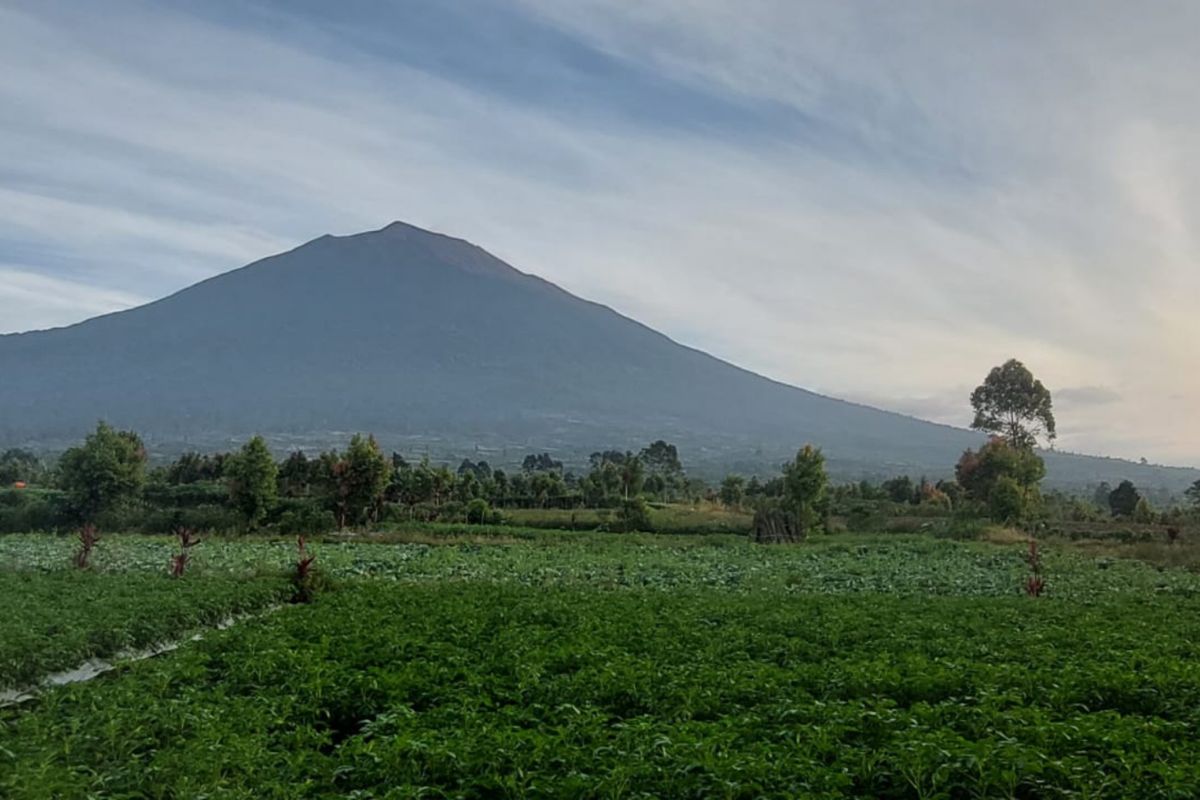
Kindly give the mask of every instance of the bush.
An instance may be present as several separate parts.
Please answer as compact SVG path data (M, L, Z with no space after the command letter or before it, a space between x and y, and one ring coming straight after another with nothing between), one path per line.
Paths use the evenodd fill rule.
M846 510L844 517L847 530L853 532L865 532L884 530L888 517L878 502L870 501L859 501L850 505Z
M65 495L59 491L9 490L0 492L0 533L52 531L73 527L74 524L70 516Z
M273 527L282 535L293 536L324 533L333 530L337 527L336 520L333 512L314 503L303 503L287 509L282 512Z
M935 535L941 538L946 538L958 540L973 540L982 537L991 527L990 523L984 519L956 515L947 521L944 526L935 531Z
M465 513L467 522L471 524L483 524L490 521L491 511L489 504L485 499L479 498L474 498L467 503Z
M106 530L158 534L172 533L180 527L203 533L237 534L245 529L245 521L239 513L222 505L202 505L197 507L145 509L136 509L102 515L102 529Z
M143 492L143 499L149 505L162 508L175 508L223 505L227 504L229 491L225 483L216 481L205 481L176 485L156 483L146 486Z

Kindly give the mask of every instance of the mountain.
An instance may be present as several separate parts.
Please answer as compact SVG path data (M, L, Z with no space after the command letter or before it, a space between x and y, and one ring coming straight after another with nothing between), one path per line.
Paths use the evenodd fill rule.
M481 452L496 462L515 461L531 449L549 449L573 461L598 448L634 448L659 437L678 443L687 461L708 473L769 470L807 441L822 445L839 475L946 474L965 447L979 445L981 435L819 395L765 378L685 346L603 306L576 297L544 280L518 271L473 244L395 222L378 231L343 237L326 236L193 286L163 300L61 329L0 336L0 443L61 446L82 435L100 418L141 431L157 450L222 447L252 432L266 433L278 447L339 444L350 431L373 431L384 445L448 458ZM1140 466L1121 461L1051 454L1051 480L1065 485L1129 477L1149 486L1184 487L1200 472Z

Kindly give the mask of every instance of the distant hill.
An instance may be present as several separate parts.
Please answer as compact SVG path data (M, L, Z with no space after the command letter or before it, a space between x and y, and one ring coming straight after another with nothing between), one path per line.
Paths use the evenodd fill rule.
M899 473L945 475L963 450L983 440L978 434L834 399L764 378L676 342L606 307L580 299L537 277L523 273L465 241L395 222L378 231L343 237L326 236L190 287L163 300L61 329L0 336L0 444L64 445L103 419L141 431L159 450L224 447L251 432L267 433L278 447L324 445L343 440L347 431L373 431L387 447L444 457L486 453L494 462L516 462L527 450L550 450L572 461L597 448L634 448L661 436L677 443L689 464L712 476L731 468L749 473L769 471L805 441L822 445L839 477L879 476ZM1128 477L1143 485L1178 490L1200 477L1198 471L1144 466L1122 461L1050 454L1051 483L1079 485Z

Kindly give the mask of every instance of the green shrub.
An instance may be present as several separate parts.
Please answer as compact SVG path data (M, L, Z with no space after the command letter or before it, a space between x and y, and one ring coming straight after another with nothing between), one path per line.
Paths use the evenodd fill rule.
M1004 475L997 479L989 495L989 514L994 521L1001 522L1018 522L1024 518L1026 510L1026 500L1025 493L1019 483L1011 477Z
M488 502L482 498L474 498L467 503L465 514L467 522L473 524L481 524L486 522L490 513L490 508Z
M0 493L0 533L55 531L70 528L74 524L68 510L65 494L57 491L9 490Z
M278 533L289 536L320 534L333 530L337 527L334 513L313 502L297 504L283 511L273 526Z

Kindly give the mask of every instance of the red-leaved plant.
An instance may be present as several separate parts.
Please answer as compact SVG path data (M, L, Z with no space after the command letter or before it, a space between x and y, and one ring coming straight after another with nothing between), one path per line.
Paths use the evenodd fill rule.
M298 555L296 567L296 574L297 578L302 580L308 577L312 565L315 560L315 556L308 554L306 548L306 541L304 536L300 535L297 540L298 548Z
M80 546L76 553L74 560L75 566L80 569L87 569L90 565L90 558L94 547L100 540L100 535L94 524L86 523L81 528L78 535Z
M200 542L191 529L184 527L176 527L175 534L179 540L181 551L177 554L173 555L171 559L170 573L172 577L179 578L183 576L190 558L189 549Z
M316 556L309 554L306 548L305 536L301 535L297 539L297 559L293 574L293 581L294 591L293 602L304 603L310 602L314 594L313 577L313 566Z
M1031 574L1028 578L1025 585L1025 591L1028 597L1040 597L1046 589L1046 582L1042 575L1042 563L1036 540L1030 539L1028 552L1025 557L1026 562L1030 568Z

